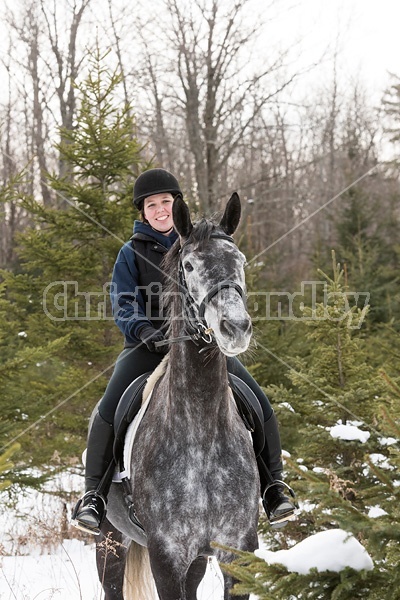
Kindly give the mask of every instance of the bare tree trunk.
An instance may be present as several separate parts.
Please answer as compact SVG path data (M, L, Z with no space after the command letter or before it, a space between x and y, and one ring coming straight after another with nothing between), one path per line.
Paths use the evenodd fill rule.
M117 32L116 24L112 4L112 0L108 0L108 8L114 40L115 51L117 56L119 70L121 74L124 93L125 106L130 107L130 101L128 92L125 72L120 43L120 38ZM130 109L128 109L128 114L130 117Z
M18 174L16 164L16 153L18 149L19 140L15 140L15 136L13 132L15 124L13 120L16 116L12 113L14 107L12 98L11 87L12 86L8 85L8 97L4 113L2 133L2 147L1 151L2 157L1 204L0 229L0 267L10 269L15 265L17 258L15 251L16 244L15 239L18 232L23 230L26 223L26 216L17 201L18 190L21 185L22 176ZM9 80L11 58L13 49L10 44L8 55L8 62L4 63Z
M43 16L46 28L46 34L50 42L53 56L56 62L56 76L58 83L56 87L56 92L59 102L61 120L61 124L64 129L71 130L73 126L73 121L76 109L75 86L76 80L83 57L78 58L77 53L77 40L79 28L84 12L92 0L81 0L79 7L76 2L73 2L68 33L68 42L67 53L63 48L60 40L59 31L60 27L65 28L65 20L57 14L57 7L55 3L53 12L49 9L48 5L44 0L40 0L41 12ZM59 173L62 177L67 174L67 167L60 158L59 165Z
M150 72L156 123L164 129L171 122L164 106L167 97L169 111L173 112L176 119L181 116L186 128L185 140L180 140L180 148L190 151L180 157L180 164L186 172L193 172L195 177L194 196L201 212L209 213L218 208L221 194L231 185L227 179L238 180L229 163L238 153L245 136L250 133L254 122L275 95L289 83L290 77L279 86L275 85L275 76L282 64L281 56L261 72L255 72L251 64L249 49L262 24L259 20L252 26L244 27L242 17L249 4L249 0L238 0L232 5L214 0L205 3L199 0L188 3L178 0L163 0L166 11L165 29L157 41L157 48L148 42L153 21L149 16L149 23L139 26L146 53L151 60L147 62L147 76ZM155 81L154 74L157 64L164 64L164 73ZM165 159L165 153L158 141L157 160ZM165 50L161 45L165 39ZM267 84L269 76L272 84ZM170 62L168 67L166 56Z
M52 200L49 188L46 184L45 179L48 169L46 159L45 142L43 118L43 105L41 96L39 71L38 66L39 54L38 27L36 23L32 23L29 60L29 68L31 75L33 87L33 111L34 125L33 136L35 143L35 147L39 170L39 180L44 206L51 206Z

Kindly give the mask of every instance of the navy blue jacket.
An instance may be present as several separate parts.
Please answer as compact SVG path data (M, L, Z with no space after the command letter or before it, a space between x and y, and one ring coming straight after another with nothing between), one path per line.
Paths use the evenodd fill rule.
M178 236L175 231L166 236L154 230L149 224L136 220L134 224L132 239L125 243L119 252L113 270L111 290L110 294L114 319L117 325L124 335L126 345L136 345L140 340L138 336L141 328L151 325L157 328L162 324L156 319L153 323L151 319L158 316L152 313L147 302L148 294L143 284L143 272L148 262L151 268L151 279L156 286L162 285L162 273L158 268L165 252L173 245ZM143 254L151 260L144 261L142 256L137 256L131 240L138 247L143 248ZM137 244L135 238L139 240Z

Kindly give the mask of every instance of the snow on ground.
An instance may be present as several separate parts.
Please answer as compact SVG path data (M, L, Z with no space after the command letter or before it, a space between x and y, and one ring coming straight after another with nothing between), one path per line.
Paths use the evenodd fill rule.
M17 506L13 509L7 507L5 493L0 498L0 600L100 600L104 598L97 576L94 544L75 539L67 539L62 542L59 533L63 502L58 496L29 491L21 494ZM339 529L316 533L289 549L273 552L268 550L260 539L260 549L255 553L267 562L284 564L291 572L306 573L314 566L321 571L326 570L339 571L347 566L357 569L373 569L373 563L367 552L352 535ZM198 591L197 600L223 600L222 576L218 566L214 560L209 563L206 575ZM82 481L76 474L69 477L64 473L47 486L53 492L59 490L65 492L80 488ZM371 507L371 517L379 517L378 507Z
M97 576L94 545L86 545L82 542L77 540L67 540L50 555L3 557L0 563L0 600L100 600L104 597ZM197 595L198 600L223 600L223 584L221 580L221 573L216 563L211 563Z
M101 600L103 596L97 577L95 566L94 545L85 545L79 540L67 540L51 555L3 557L1 562L0 579L0 599L5 600ZM289 549L273 552L262 548L256 551L256 555L270 563L281 563L290 571L306 575L313 566L320 571L328 570L338 572L348 566L357 570L373 568L373 563L365 548L350 534L338 528L318 533L306 539ZM197 595L198 600L223 600L223 585L218 567L214 562L209 565L208 570Z
M26 490L18 495L17 505L13 508L7 506L8 496L4 493L0 495L0 600L102 600L104 596L98 579L95 560L95 545L76 539L66 539L61 544L59 534L63 511L63 500L53 493L62 492L64 494L75 491L77 497L84 481L80 475L64 473L57 476L45 486L50 493L42 494L32 490ZM222 573L213 558L209 563L205 577L199 588L197 595L198 600L223 600L223 586Z
M94 546L89 546L78 540L66 540L52 554L27 556L5 557L1 558L0 585L0 599L8 600L99 600L101 596L101 588L99 584L95 567Z

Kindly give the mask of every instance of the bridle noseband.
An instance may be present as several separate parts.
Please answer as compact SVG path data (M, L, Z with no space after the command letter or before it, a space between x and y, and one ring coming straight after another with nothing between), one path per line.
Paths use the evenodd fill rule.
M239 293L244 303L246 304L246 295L243 289L239 284L232 280L223 280L212 287L198 306L189 292L184 272L184 268L180 257L178 270L179 284L179 288L183 295L183 313L187 335L155 342L156 347L180 341L190 340L203 347L198 352L204 351L211 343L216 343L212 329L208 327L204 317L207 305L222 289L233 289ZM213 232L209 237L213 239L221 239L226 240L235 245L235 243L232 237L222 232ZM181 256L184 247L191 242L188 239L181 247L179 252Z

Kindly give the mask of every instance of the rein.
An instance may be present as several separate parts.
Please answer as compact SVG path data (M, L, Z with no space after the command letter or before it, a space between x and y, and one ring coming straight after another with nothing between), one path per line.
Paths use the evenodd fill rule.
M211 300L223 289L227 289L231 288L237 291L246 303L246 296L244 291L240 285L231 280L223 280L212 287L198 306L190 294L188 289L182 262L180 258L178 271L179 281L179 286L184 296L183 311L184 315L185 327L188 335L171 338L155 342L155 346L158 347L177 342L191 340L197 345L202 342L207 345L199 350L199 353L205 351L208 345L215 343L215 340L212 328L208 327L204 317L207 304ZM210 236L210 238L217 239L224 239L234 244L234 239L226 234L214 232ZM187 240L181 247L179 252L182 253L183 248L191 241Z

